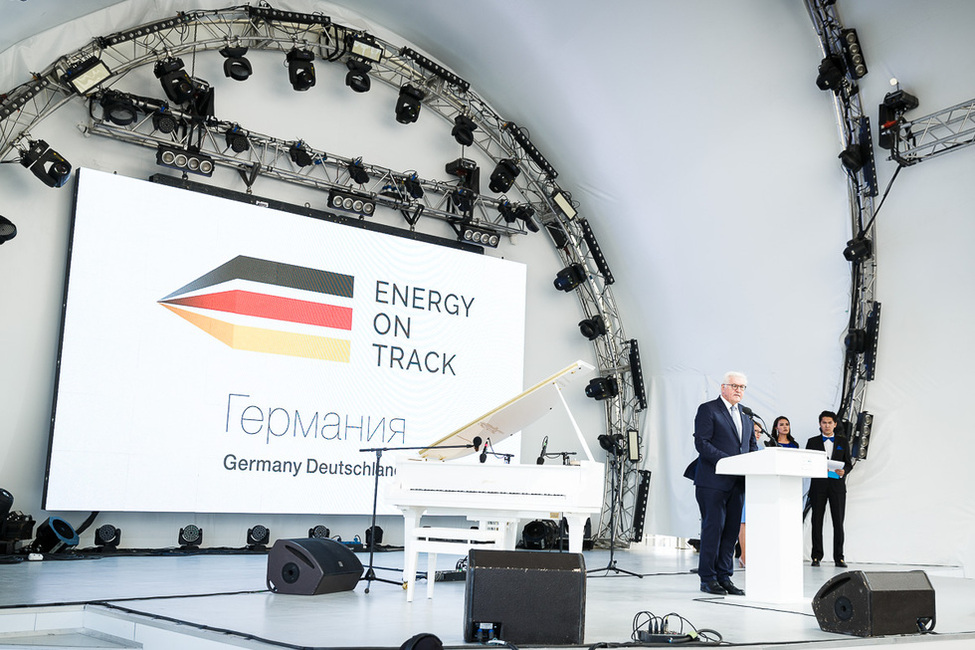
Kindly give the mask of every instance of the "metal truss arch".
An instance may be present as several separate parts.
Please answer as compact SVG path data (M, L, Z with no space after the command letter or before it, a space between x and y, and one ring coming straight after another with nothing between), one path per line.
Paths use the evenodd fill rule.
M847 170L847 183L852 237L850 243L867 240L868 254L848 257L851 265L850 304L846 351L843 369L841 403L836 411L842 423L848 423L847 436L853 437L852 444L855 449L858 443L855 437L861 432L853 430L863 412L868 381L873 378L865 363L865 355L850 345L850 336L859 331L867 331L873 313L879 318L879 304L876 300L876 235L874 198L877 194L877 183L869 121L862 109L860 91L853 74L847 68L837 88L831 90L838 125L841 150L853 145L860 145L869 149L869 162L856 172ZM842 54L844 31L834 3L827 0L807 0L807 8L818 36L823 57Z
M625 437L628 431L640 432L644 401L635 394L630 352L636 341L627 340L611 287L613 282L588 221L556 181L559 174L532 142L526 129L502 117L460 77L411 48L397 46L362 30L341 25L326 15L279 11L264 3L215 10L191 11L93 39L83 47L63 55L27 81L0 97L0 160L15 160L25 149L32 130L52 113L69 105L86 105L90 133L149 148L168 146L191 148L211 158L213 164L237 170L248 188L259 175L324 191L343 189L363 194L382 208L401 212L412 230L421 218L436 218L456 227L465 224L483 225L504 236L526 235L528 230L546 230L564 264L581 264L587 277L574 291L586 317L601 317L607 333L592 341L600 374L617 380L618 394L604 401L606 434ZM312 49L319 59L333 63L356 59L370 63L370 79L397 89L409 83L425 93L421 104L449 124L462 114L476 125L472 145L495 164L505 160L514 161L520 171L511 186L535 215L523 221L508 222L498 209L507 198L472 194L469 209L460 210L453 197L458 185L448 180L412 178L424 191L421 199L404 190L408 173L300 143L317 164L301 167L290 161L288 151L297 141L277 138L154 98L133 96L117 89L120 81L131 71L167 58L188 57L186 71L192 76L196 57L229 46L286 53L295 47ZM633 521L638 464L623 461L616 521L617 539L627 542ZM106 120L99 103L110 93L118 93L134 104L143 117L124 127ZM154 128L148 116L164 109L187 126L165 135ZM230 127L240 127L247 135L250 145L245 152L234 152L220 140ZM71 83L93 63L104 68L103 78L81 91ZM351 162L360 163L371 179L362 186L350 182L348 168ZM593 537L609 540L606 511ZM612 503L608 488L603 503Z

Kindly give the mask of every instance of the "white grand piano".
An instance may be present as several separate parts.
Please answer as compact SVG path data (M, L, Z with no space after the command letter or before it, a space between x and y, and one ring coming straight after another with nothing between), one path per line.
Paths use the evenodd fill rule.
M396 473L385 492L385 502L402 510L404 517L404 549L408 564L417 557L412 545L422 515L460 515L472 520L500 527L503 548L514 549L517 538L518 520L563 517L567 520L570 552L581 552L585 521L589 516L601 512L605 466L595 461L569 409L562 392L566 385L592 371L594 366L578 361L420 451L419 458L400 457L395 463ZM543 465L473 464L446 462L473 453L473 449L441 448L436 447L473 444L476 438L495 443L519 431L552 410L562 404L587 458L572 465Z

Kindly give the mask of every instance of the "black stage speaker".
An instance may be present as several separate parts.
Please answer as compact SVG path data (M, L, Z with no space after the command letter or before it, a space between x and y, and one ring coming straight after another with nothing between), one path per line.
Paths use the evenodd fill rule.
M873 572L851 571L836 575L824 584L813 599L813 610L823 631L868 637L873 636L920 633L933 630L935 622L935 596L933 588L925 572L917 570L901 572Z
M353 552L335 540L310 538L306 539L278 539L269 551L266 583L268 589L275 593L313 595L353 590L363 572L363 566Z
M466 642L486 642L496 638L515 644L571 645L583 643L584 634L586 572L583 554L471 549L469 553L465 593L465 615L464 634Z

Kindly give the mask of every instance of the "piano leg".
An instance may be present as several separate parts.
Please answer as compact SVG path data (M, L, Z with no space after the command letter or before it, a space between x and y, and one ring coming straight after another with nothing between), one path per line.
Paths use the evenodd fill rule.
M418 554L415 548L416 531L419 525L424 510L413 508L403 508L404 522L404 564L403 583L407 591L407 602L412 602L414 593L418 560Z
M584 514L575 514L563 513L563 517L566 519L567 523L569 539L569 552L574 553L581 553L582 549L585 523L588 516Z

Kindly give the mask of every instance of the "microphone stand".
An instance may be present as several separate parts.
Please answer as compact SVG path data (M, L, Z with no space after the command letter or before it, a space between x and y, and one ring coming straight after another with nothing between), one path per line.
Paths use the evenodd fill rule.
M622 464L622 460L619 455L622 451L618 446L610 458L611 467L613 474L613 491L611 497L611 507L609 524L611 533L610 538L610 555L608 563L606 567L599 569L592 569L587 571L587 574L603 571L613 571L617 574L624 574L637 577L642 579L644 576L638 573L619 568L614 558L616 537L616 528L615 519L617 507L617 496L620 489L621 479L618 464ZM605 574L602 576L593 576L596 577L605 577L609 574Z
M476 448L474 444L466 445L447 445L432 447L428 446L412 447L387 447L358 449L362 452L374 452L376 456L374 466L374 490L371 523L371 536L369 546L369 560L368 569L360 580L366 580L367 584L364 593L369 594L371 583L375 581L401 585L404 583L377 577L374 570L374 554L376 543L376 533L375 529L377 512L379 468L380 460L384 451L418 450L429 449Z

